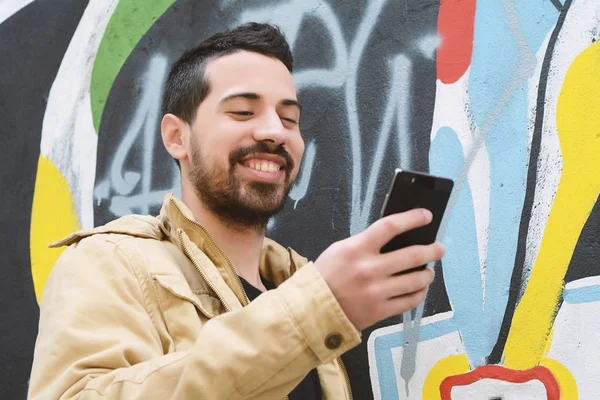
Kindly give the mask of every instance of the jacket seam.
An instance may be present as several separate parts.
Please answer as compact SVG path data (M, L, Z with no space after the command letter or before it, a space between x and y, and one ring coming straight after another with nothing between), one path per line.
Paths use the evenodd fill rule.
M196 294L197 295L207 295L215 299L219 300L219 298L213 292L206 290L193 290L192 288L192 293Z
M153 283L153 289L156 295L157 303L161 312L163 313L163 317L165 318L164 323L165 330L166 330L172 342L174 351L177 351L174 337L170 330L169 326L166 320L166 316L164 314L164 309L166 306L166 304L163 308L164 301L162 296L161 295L157 284L154 283L155 281Z
M200 312L208 318L211 319L217 316L217 315L211 313L206 310L201 306L201 302L197 302L198 304L183 296L177 293L170 287L165 286L157 284L161 286L179 300L184 301L194 306L195 309ZM166 306L164 297L160 295L160 291L158 289L157 285L155 285L155 289L157 296L164 314L164 310Z
M166 308L165 297L160 295L159 286L178 299L193 305L195 309L210 319L220 315L219 313L212 313L205 309L202 304L202 301L193 299L179 293L169 285L161 283L160 279L156 279L158 275L152 275L153 286L158 300L159 308L164 316L165 306ZM205 290L194 290L190 289L193 294L198 295L207 295L216 300L220 300L213 293Z
M156 321L156 317L152 308L146 280L142 278L143 272L133 263L129 253L123 247L117 243L126 238L124 238L114 243L116 248L124 257L129 268L134 274L142 292L144 300L144 307L150 318L155 329L157 333L161 331L159 328Z
M354 335L354 330L356 330L352 323L342 309L341 306L331 291L329 287L322 277L320 277L320 285L325 289L327 294L326 299L330 305L328 309L333 311L338 320L339 324L344 327L345 332L348 336L348 339L351 341ZM348 342L340 348L348 348Z
M305 348L310 348L309 344L305 337L303 332L296 322L294 315L290 310L285 300L282 296L281 297L277 291L281 289L274 289L278 298L278 299L282 304L285 310L295 329L298 333L302 339L303 343L305 344Z
M95 388L90 388L86 387L81 390L81 394L85 391L93 391L97 393L102 396L106 396L110 391L113 385L126 383L130 383L138 385L144 384L150 376L164 368L168 367L188 358L192 354L189 350L185 355L177 359L151 370L143 379L139 381L130 379L124 379L114 380L107 385L105 391ZM89 381L93 382L94 380Z
M338 322L346 328L347 328L348 317L344 314L339 303L332 293L330 288L326 285L328 291L327 296L328 302L333 310L335 314L338 319Z

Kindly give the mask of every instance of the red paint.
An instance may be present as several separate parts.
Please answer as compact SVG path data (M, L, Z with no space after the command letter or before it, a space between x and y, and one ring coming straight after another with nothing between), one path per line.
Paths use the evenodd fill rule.
M548 400L560 400L560 390L558 382L549 369L545 367L540 366L527 370L521 371L513 370L497 365L487 365L475 369L467 373L448 377L443 380L440 386L441 400L451 400L451 392L454 386L466 386L483 379L495 379L513 383L522 383L534 380L539 380L545 387Z
M437 77L443 82L448 84L456 82L467 70L471 62L474 34L474 25L476 4L476 0L440 0L440 7L438 17L438 35L442 41L437 51Z

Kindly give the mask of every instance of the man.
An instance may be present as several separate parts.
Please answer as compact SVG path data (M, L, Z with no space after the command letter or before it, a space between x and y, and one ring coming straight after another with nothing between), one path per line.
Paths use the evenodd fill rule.
M393 315L400 314L422 302L434 273L430 270L401 274L397 273L442 258L442 245L416 246L381 255L380 248L397 234L429 223L432 214L422 209L381 219L362 233L333 244L312 263L264 237L268 219L281 208L299 171L304 146L298 124L301 111L291 73L293 60L287 43L277 28L261 24L247 24L207 39L175 63L167 79L163 101L164 115L161 125L163 144L180 166L182 179L182 201L167 195L159 217L128 216L92 230L74 233L54 246L70 245L53 269L43 294L39 334L36 344L29 395L33 399L277 399L350 399L350 387L338 356L360 343L360 330Z

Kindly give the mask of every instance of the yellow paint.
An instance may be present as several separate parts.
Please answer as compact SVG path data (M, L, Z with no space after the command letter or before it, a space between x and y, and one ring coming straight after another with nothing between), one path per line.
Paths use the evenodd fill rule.
M560 400L578 400L578 388L575 379L569 370L562 364L556 360L549 358L544 358L540 361L542 365L550 370L557 381L560 389Z
M59 239L80 228L79 222L71 193L68 184L58 169L50 161L40 154L38 165L32 211L30 250L33 282L38 303L40 302L44 287L51 269L64 249L49 249L48 244Z
M441 400L440 387L443 380L447 377L466 373L470 371L470 368L467 356L463 354L447 356L446 357L437 362L430 370L424 382L422 394L423 400Z
M568 70L557 105L557 125L563 160L563 171L535 264L523 297L517 306L505 348L505 365L510 368L523 370L532 368L539 364L543 356L550 330L554 322L556 307L564 285L564 277L583 226L588 218L600 192L600 42L596 42L579 55Z

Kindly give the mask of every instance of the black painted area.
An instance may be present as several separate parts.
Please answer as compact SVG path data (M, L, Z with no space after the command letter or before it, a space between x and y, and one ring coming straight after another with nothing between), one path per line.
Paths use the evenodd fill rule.
M0 250L2 254L2 274L0 280L0 361L0 399L25 399L31 365L39 315L39 310L35 297L31 275L30 256L30 235L31 211L40 145L42 122L49 92L65 51L88 1L77 0L48 0L34 2L11 17L0 25L0 147L3 151L0 161L1 188L2 192L0 211L4 228L0 234Z
M382 165L371 212L371 220L377 217L393 170L400 165L397 135L409 135L416 169L427 172L431 125L435 100L435 59L421 53L417 44L421 38L437 33L438 0L425 0L417 2L388 2L377 20L359 63L357 89L358 114L361 128L363 192L371 169L391 83L390 60L402 53L412 61L412 72L405 77L410 89L410 103L408 132L400 132L395 122L383 158L377 162ZM274 228L269 231L269 236L313 260L331 243L349 236L352 194L352 157L345 88L313 87L300 89L299 98L304 107L301 128L306 143L314 142L317 147L315 166L307 195L296 204L290 199L275 220ZM218 1L179 0L166 11L138 44L121 70L109 95L100 127L97 163L96 184L109 180L115 153L121 144L146 86L160 83L158 77L149 83L141 80L153 54L163 54L172 62L185 50L212 33L236 25L243 12L265 6L267 2L256 0L243 2L233 1L223 8ZM335 57L329 34L322 21L315 18L304 18L294 46L295 71L319 68L333 68ZM151 191L162 190L172 187L173 162L163 148L156 125L156 140L152 149L144 147L141 133L130 151L124 166L119 172L151 173ZM364 332L364 343L343 356L356 399L368 399L373 397L370 380L366 344L369 335L374 329L399 322L397 317L381 323ZM349 2L338 0L329 2L340 24L347 47L349 50L369 4L364 0ZM443 283L443 275L439 269L426 304L425 315L448 311L450 307ZM117 192L112 186L107 196L94 208L95 224L103 224L117 216L110 211L110 203ZM154 158L151 171L142 171L142 158L150 150ZM127 196L140 194L143 186L139 183ZM159 212L156 205L150 209L150 214Z
M600 254L600 196L589 216L587 221L583 228L576 246L567 272L565 278L565 283L592 276L596 276L600 275L600 259L598 255Z
M561 0L551 0L552 4L556 7L557 10L562 11L567 7L566 4L564 5L559 1Z
M527 180L527 185L522 213L514 267L512 272L509 295L505 312L497 342L487 360L489 364L496 364L500 363L512 321L519 299L521 291L523 272L527 248L527 237L532 212L534 205L534 198L537 179L543 179L543 176L538 177L538 162L540 154L545 113L546 90L555 44L571 4L573 0L566 0L550 38L541 68L537 99L536 116L531 146Z
M441 313L451 311L451 305L445 289L444 283L443 266L443 261L439 261L434 265L435 276L434 280L430 286L428 295L425 301L423 317L430 316Z
M153 25L145 36L139 42L117 76L108 97L99 129L97 154L96 187L102 182L110 179L115 155L127 132L133 128L130 124L136 112L144 90L151 85L160 86L162 81L167 76L160 76L148 81L143 78L153 56L159 54L165 56L168 61L167 74L170 66L184 51L215 32L227 28L232 21L222 17L220 2L216 0L198 2L193 0L181 0L174 3ZM118 168L122 177L127 171L151 175L151 191L164 190L172 188L175 164L164 148L160 136L160 116L154 130L154 145L151 149L144 146L144 134L148 130L143 126L136 127L138 135L133 146L129 149L124 165ZM105 197L101 201L95 200L94 221L96 225L102 225L118 216L110 211L110 201ZM151 171L143 171L143 157L148 152L152 152L153 160ZM129 195L134 195L142 193L142 182L140 181ZM151 109L160 110L160 97L157 97ZM158 214L159 204L149 209L149 214ZM144 213L142 207L134 207L131 211L135 213ZM108 194L109 198L117 194L113 186Z

